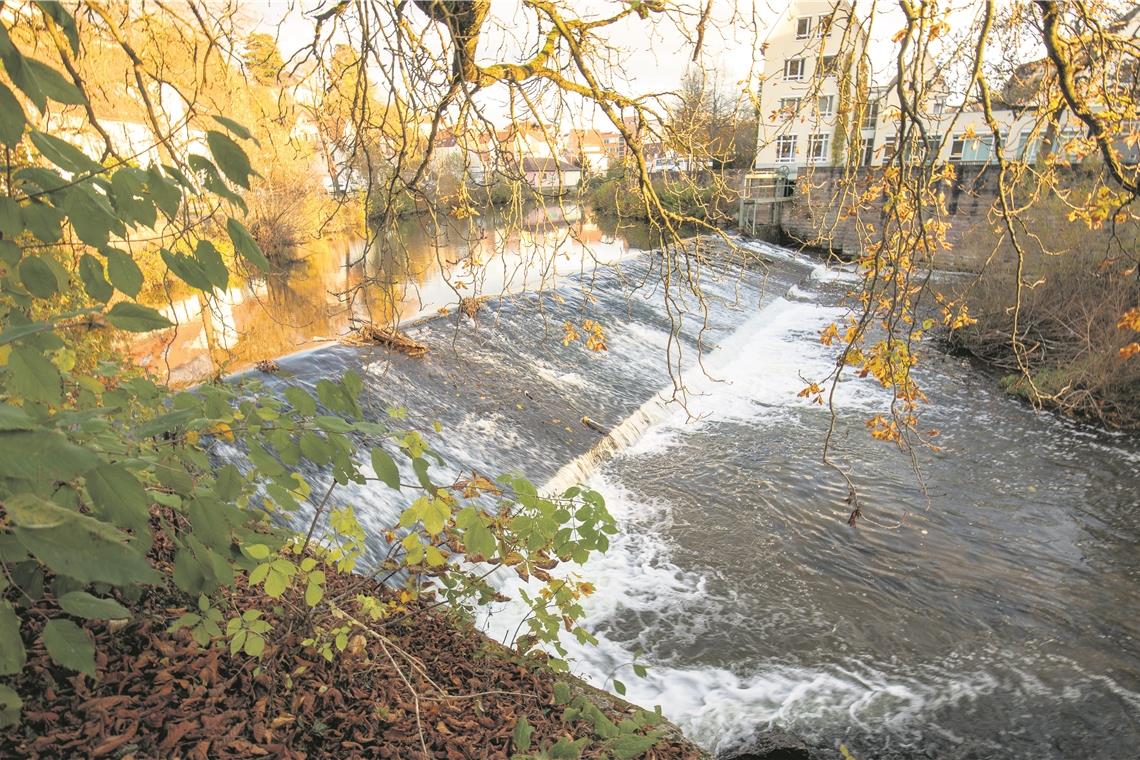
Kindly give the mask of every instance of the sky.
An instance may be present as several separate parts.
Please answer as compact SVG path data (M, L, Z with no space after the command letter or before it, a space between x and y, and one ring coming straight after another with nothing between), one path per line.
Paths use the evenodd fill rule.
M640 94L676 91L687 72L695 66L691 60L692 44L675 20L676 14L684 14L683 25L691 35L704 0L669 0L673 18L649 24L633 16L606 29L605 42L614 48L611 81L619 91ZM764 66L762 45L773 25L786 11L791 0L714 0L698 68L724 88L739 93L749 86L755 90ZM492 0L491 15L479 47L480 61L523 60L537 38L533 12L523 7L521 0ZM250 7L255 25L275 35L285 57L312 41L314 11L329 4L307 0L266 0ZM877 72L890 69L894 48L889 39L904 25L896 0L855 0L856 13L865 17L874 7L872 63ZM573 0L564 6L584 17L600 14L611 15L628 0ZM958 0L950 15L953 26L966 27L981 8L977 0ZM508 122L506 104L488 93L487 106L493 121ZM565 116L576 126L589 126L600 121L597 114L580 112ZM408 3L408 15L423 24L423 16Z

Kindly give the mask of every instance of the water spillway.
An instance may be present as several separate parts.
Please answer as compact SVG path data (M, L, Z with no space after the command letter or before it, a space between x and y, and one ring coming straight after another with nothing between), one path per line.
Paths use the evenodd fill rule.
M819 462L829 413L796 393L835 364L834 350L818 343L819 329L842 315L849 274L767 247L770 263L764 270L705 270L703 304L681 292L666 306L655 277L662 260L651 254L628 256L547 289L491 300L473 319L454 314L412 327L414 337L432 346L427 358L412 359L377 349L331 346L280 360L281 376L268 382L310 384L352 369L365 379L364 407L379 419L390 406L407 407L410 425L426 430L438 419L445 432L431 439L454 473L518 471L552 486L583 480L602 493L623 527L608 553L575 570L598 587L587 608L598 647L570 645L574 671L603 687L620 677L635 703L658 705L695 740L718 752L746 746L750 736L770 726L790 729L825 748L844 744L859 758L1127 758L1140 746L1140 443L1034 413L1001 393L991 380L960 360L928 350L917 372L929 399L923 424L940 429L941 450L918 453L927 491L920 489L908 456L868 436L863 422L890 401L882 387L854 377L839 386L837 455L852 472L870 519L854 531L846 525L846 486ZM340 497L355 504L364 525L378 531L393 524L404 504L385 488L350 486ZM563 325L588 317L605 325L609 351L562 345ZM510 638L518 611L508 603L482 619L489 634ZM649 667L648 677L636 678L627 665L635 659Z

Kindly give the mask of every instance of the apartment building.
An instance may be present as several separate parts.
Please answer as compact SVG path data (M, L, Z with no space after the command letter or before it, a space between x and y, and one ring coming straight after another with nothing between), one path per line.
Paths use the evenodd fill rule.
M897 81L876 83L865 62L868 42L864 20L849 0L792 0L774 25L766 43L757 152L753 167L759 174L792 178L814 166L835 166L853 160L860 166L880 166L890 161L899 149L899 105ZM926 60L918 109L927 133L926 146L907 145L908 154L920 160L982 165L994 161L995 143L992 129L978 104L950 105L934 60ZM1008 158L1033 162L1046 146L1055 154L1077 159L1083 154L1078 139L1085 130L1071 115L1049 128L1042 122L1034 72L1043 64L1039 61L1025 64L995 101L992 115ZM1114 31L1140 39L1140 11L1139 7L1116 22ZM1122 157L1133 162L1140 160L1140 150L1134 143L1119 145Z

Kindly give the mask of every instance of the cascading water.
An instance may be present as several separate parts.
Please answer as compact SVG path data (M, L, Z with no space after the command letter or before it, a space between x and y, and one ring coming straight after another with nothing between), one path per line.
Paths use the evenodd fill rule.
M1140 604L1135 589L1140 522L1140 445L1030 412L961 361L929 351L918 373L929 398L924 424L940 429L940 451L919 453L928 495L922 493L907 457L866 435L864 420L887 403L885 390L855 378L839 385L837 455L853 473L869 518L855 531L846 526L845 486L819 462L828 412L795 394L834 365L834 353L818 341L819 329L843 313L840 303L849 275L765 246L772 263L767 272L706 274L707 327L687 302L679 342L669 342L671 320L651 286L655 256L634 257L590 277L589 305L581 281L565 281L557 294L527 294L492 304L473 321L435 320L414 329L433 351L421 361L350 347L327 348L280 361L286 379L304 384L354 368L365 378L365 405L378 418L389 405L406 406L419 428L438 418L446 434L432 440L455 471L520 471L553 487L584 479L603 494L623 529L607 554L575 570L598 587L587 608L599 647L570 646L575 671L602 686L616 674L635 703L659 705L696 740L715 750L733 749L767 726L789 728L825 747L845 743L859 758L1133 757L1140 742ZM403 505L386 489L360 487L345 493L369 528L389 527ZM601 355L560 343L562 323L592 317L606 326L610 351ZM686 407L665 403L674 394L665 356L679 350L683 359ZM519 618L510 604L483 619L488 632L508 638ZM651 669L641 680L627 666L635 657ZM608 436L580 424L582 416L606 426ZM698 334L706 350L703 368L696 366Z

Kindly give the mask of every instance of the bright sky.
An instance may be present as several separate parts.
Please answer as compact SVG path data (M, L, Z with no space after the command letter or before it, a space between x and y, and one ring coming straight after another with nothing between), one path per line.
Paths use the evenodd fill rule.
M754 87L764 66L761 46L773 22L783 14L791 0L714 0L712 15L707 25L701 67L724 88L739 92L749 85ZM676 23L667 20L649 24L634 16L607 29L607 43L614 47L614 64L609 79L620 91L638 94L675 91L691 66L692 44ZM520 0L492 0L492 12L479 48L480 61L524 60L537 38L532 12L524 9ZM261 17L255 22L261 30L276 34L285 57L313 40L313 11L332 4L308 0L263 0L262 4L246 8ZM854 0L857 14L866 18L874 7L872 62L877 72L889 68L895 50L889 39L903 26L902 17L895 0ZM599 14L612 15L622 0L575 0L567 5L583 17ZM958 0L950 15L953 26L967 27L981 7L977 0ZM669 7L686 14L683 26L692 34L703 0L671 0ZM492 104L492 118L506 122L505 104ZM588 124L591 114L571 114L571 120L578 125ZM406 14L418 20L423 16L408 3Z

